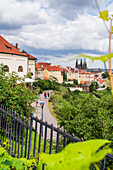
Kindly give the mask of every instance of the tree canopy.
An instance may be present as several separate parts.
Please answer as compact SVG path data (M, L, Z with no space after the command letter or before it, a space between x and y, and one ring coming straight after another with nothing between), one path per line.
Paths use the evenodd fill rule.
M10 109L11 109L15 112L16 112L21 115L28 117L30 116L30 114L34 109L31 105L31 103L35 100L36 96L34 95L32 90L27 88L25 84L24 83L18 84L17 85L17 80L21 80L15 72L10 73L6 73L4 70L4 66L2 64L0 67L0 103L4 105Z

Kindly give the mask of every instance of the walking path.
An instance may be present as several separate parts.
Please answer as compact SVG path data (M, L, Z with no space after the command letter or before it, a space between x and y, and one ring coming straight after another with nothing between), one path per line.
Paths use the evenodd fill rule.
M57 123L58 123L56 119L51 115L48 105L48 100L49 100L48 96L46 100L43 93L41 96L41 101L45 102L43 110L43 121L47 121L48 124L53 124L54 127L58 127ZM38 107L36 108L36 102L35 102L31 104L33 105L31 106L33 106L37 109L36 110L34 114L34 116L37 116L40 120L42 117L42 109L38 101ZM48 129L47 132L47 137L49 140L50 136L50 129ZM56 139L56 132L54 132L53 135L53 139ZM50 93L53 91L45 91ZM38 125L38 133L40 128ZM43 126L43 133L45 129ZM44 137L44 134L43 135Z

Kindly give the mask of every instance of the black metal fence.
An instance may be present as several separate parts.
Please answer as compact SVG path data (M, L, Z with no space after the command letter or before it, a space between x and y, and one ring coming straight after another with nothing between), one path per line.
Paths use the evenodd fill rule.
M57 153L63 149L68 143L73 142L80 142L81 140L57 128L52 125L48 124L48 123L38 119L38 118L33 116L33 112L31 115L30 120L26 120L25 117L20 116L7 108L4 105L0 104L0 142L1 144L6 146L8 151L12 156L17 157L24 157L30 159L30 157L36 157L38 153L42 152L51 154L52 153ZM109 154L108 154L104 160L102 162L101 169L104 170L105 168L105 160L107 159L113 162L113 156Z
M78 142L82 140L76 138L69 134L55 127L51 124L51 125L46 122L43 121L38 119L37 117L33 117L33 113L31 113L31 115L30 120L23 118L17 114L7 108L3 105L1 103L0 108L0 143L3 145L7 145L7 150L9 151L11 155L19 158L20 157L25 157L29 159L30 159L30 155L31 156L35 157L37 153L43 152L51 154L52 153L57 153L61 150L70 142Z

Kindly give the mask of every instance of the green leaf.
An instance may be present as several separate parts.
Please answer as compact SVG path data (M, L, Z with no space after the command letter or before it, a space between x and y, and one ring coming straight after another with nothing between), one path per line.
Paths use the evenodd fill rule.
M82 57L85 57L91 59L92 61L97 60L99 60L105 62L110 59L113 58L113 53L109 53L111 54L106 54L99 57L93 57L88 55L82 54L79 55L74 58Z
M108 11L107 10L103 10L105 11L99 12L100 14L99 18L103 19L105 21L109 21L108 15Z
M16 169L17 170L21 170L23 167L23 161L18 159L14 159L13 162L12 167L13 165Z
M107 153L111 153L112 152L111 149L107 148L103 148L103 149L97 152L98 149L104 145L110 143L110 141L106 140L89 140L89 141L74 143L75 144L70 144L67 146L66 146L64 150L57 154L48 155L43 153L41 154L40 155L41 163L45 163L48 170L51 169L58 170L63 169L67 170L70 169L81 170L86 169L84 170L89 170L91 163L94 163L99 161L103 159ZM76 168L75 166L76 164Z
M8 159L7 159L3 162L1 163L8 166L10 166L12 165L12 161Z
M113 35L113 25L112 27L112 31L111 29Z

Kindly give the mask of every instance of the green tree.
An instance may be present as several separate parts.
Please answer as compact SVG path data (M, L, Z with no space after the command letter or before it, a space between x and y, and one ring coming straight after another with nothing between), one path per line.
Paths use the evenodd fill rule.
M109 77L108 72L104 72L103 74L102 72L102 78L106 78Z
M73 83L76 85L78 85L78 80L74 79L73 78Z
M89 90L92 94L92 92L97 90L95 89L98 89L99 85L96 81L92 81L90 87L89 85Z
M17 80L21 81L22 79L18 77L18 76L15 72L9 73L4 72L4 67L2 64L0 67L0 103L1 103L10 109L11 109L16 112L22 115L29 117L31 112L34 110L34 107L31 106L31 103L35 100L36 96L33 93L31 89L28 89L24 83L18 84L17 85Z
M63 71L63 81L67 81L67 73L66 75L65 71Z
M54 105L54 108L58 118L60 126L67 130L67 132L71 134L74 133L76 137L80 137L78 138L84 137L84 139L97 139L95 138L109 139L113 141L112 131L113 125L113 118L112 113L113 115L113 110L112 97L110 91L104 90L106 91L100 92L95 92L96 95L89 93L77 91L78 92L70 92L70 95L65 95L67 94L66 90L62 95L55 94L50 97L52 97L52 101Z

